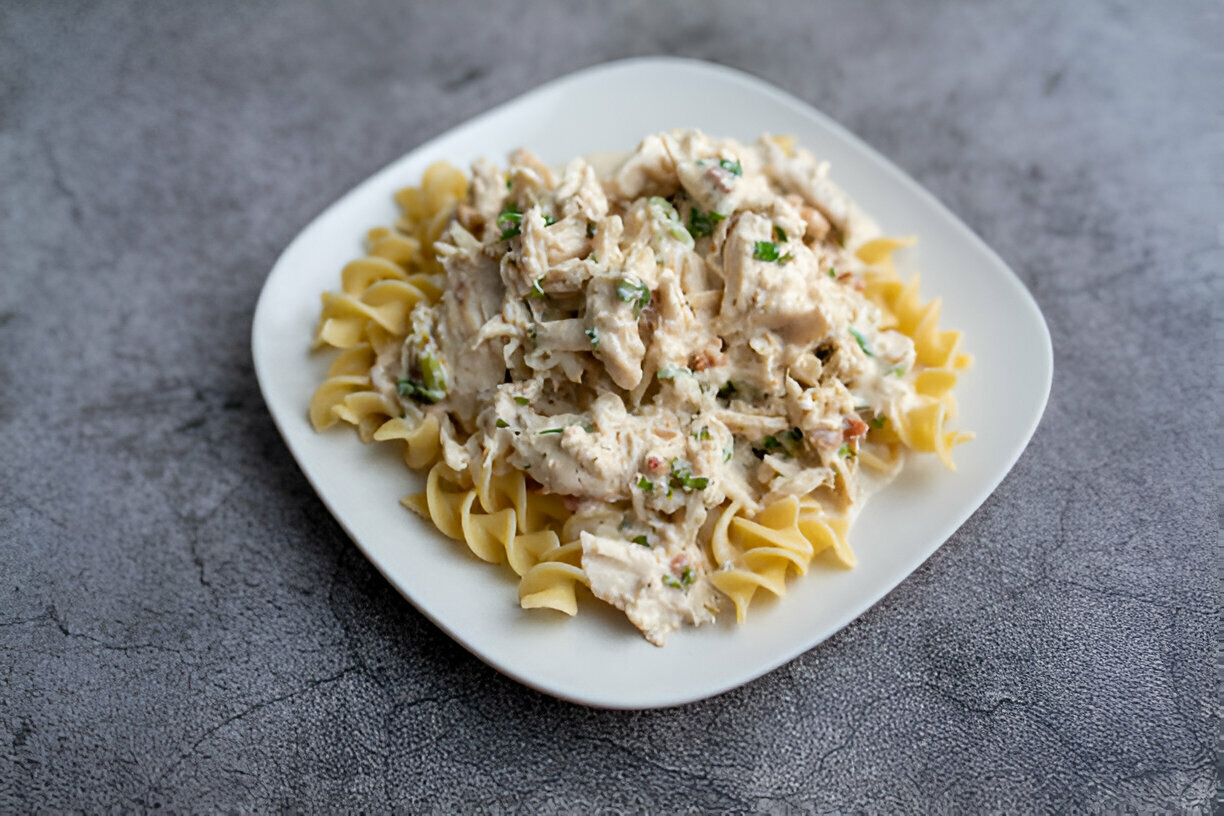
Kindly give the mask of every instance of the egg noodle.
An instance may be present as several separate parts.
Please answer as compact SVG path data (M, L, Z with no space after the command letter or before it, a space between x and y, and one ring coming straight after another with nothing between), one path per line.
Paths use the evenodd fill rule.
M427 168L421 185L396 193L401 219L366 235L368 254L343 268L339 293L325 293L315 346L341 349L309 407L310 420L319 432L342 422L354 425L362 440L401 443L407 467L428 471L425 491L402 501L484 561L507 563L519 577L519 604L576 614L579 585L617 608L657 646L677 627L710 622L728 597L740 622L760 589L781 597L790 573L803 575L817 556L830 565L854 566L846 531L873 483L881 483L901 467L908 452L934 453L951 469L950 450L972 434L949 429L957 372L969 365L957 332L938 329L940 301L922 302L917 279L899 280L890 256L910 241L888 238L828 176L828 166L784 137L764 136L752 146L677 130L649 137L602 172L580 157L557 172L523 149L512 154L507 171L477 160L470 177L444 162Z

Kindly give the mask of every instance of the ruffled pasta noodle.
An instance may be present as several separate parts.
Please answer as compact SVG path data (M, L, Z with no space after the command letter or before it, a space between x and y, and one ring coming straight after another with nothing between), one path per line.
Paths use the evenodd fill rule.
M513 155L507 173L482 160L470 178L444 162L429 166L420 185L396 193L401 218L366 234L367 255L343 267L339 291L324 293L314 347L340 349L308 407L316 431L350 423L363 440L401 444L406 466L427 473L425 491L402 502L483 561L507 564L518 578L520 606L575 614L586 590L620 609L657 645L677 626L711 621L725 597L741 622L760 591L778 597L818 559L827 567L854 567L847 529L865 499L859 471L866 467L882 481L902 467L907 452L934 453L952 469L951 450L973 435L953 428L956 377L970 364L958 332L939 329L940 300L922 301L916 278L900 280L891 255L914 240L881 237L873 222L827 177L827 167L786 138L766 136L753 147L679 131L651 137L601 175L579 158L558 174L524 150Z

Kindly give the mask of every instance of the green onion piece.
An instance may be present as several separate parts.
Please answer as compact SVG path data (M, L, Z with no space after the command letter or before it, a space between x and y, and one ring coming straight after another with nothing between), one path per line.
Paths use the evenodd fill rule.
M742 176L742 167L739 160L721 159L719 161L719 165L724 169L736 176Z
M794 255L788 252L781 256L778 261L779 265L788 263L794 260Z
M654 488L654 483L644 477L641 477L636 486L646 492L652 492Z
M552 434L559 434L563 433L565 429L562 427L558 427L554 428L550 428L537 432L541 435Z
M691 567L685 566L681 575L681 583L686 588L692 585L696 580L696 576Z
M513 399L516 403L520 405L525 406L530 404L530 400L528 398L520 396L514 396Z
M899 365L891 369L887 372L897 377L901 377L905 375L906 371L905 367L903 365Z
M544 278L538 278L532 282L531 290L528 294L529 298L545 299L548 298L548 294L542 287L541 282Z
M683 588L682 584L670 575L664 575L662 578L662 582L667 586L678 589L682 589Z
M770 262L774 262L778 261L780 256L777 245L773 242L769 241L756 241L754 247L754 252L753 256L755 259Z
M599 345L599 338L597 329L591 328L584 331L589 340L592 347L597 349Z
M836 272L834 268L830 267L828 271L828 275L832 278L836 278Z
M839 448L837 452L837 456L844 458L855 458L856 452L849 443L843 443Z
M545 226L550 226L556 223L557 219L550 215L544 214L543 218Z
M689 224L687 228L690 234L695 238L711 235L717 222L724 220L726 216L722 214L712 211L704 214L698 207L692 206L690 213Z
M501 239L506 240L520 234L521 230L522 213L518 205L511 202L503 212L498 215L496 225L503 228Z
M586 233L588 238L592 238L595 236L597 227L596 222L588 221L586 227Z
M777 225L774 225L774 234L778 242L787 242L788 240L787 234L783 228Z
M498 418L495 424L497 428L505 428L509 427L509 422L508 424L505 420Z
M848 327L849 332L850 332L863 352L868 356L874 356L872 352L868 347L865 339L862 334L853 327Z
M887 420L887 416L877 416L868 421L873 428L879 429L883 428Z
M649 548L652 546L649 542L646 535L640 535L631 539L632 542L641 546Z
M616 295L622 302L633 303L635 308L635 316L640 316L642 310L651 303L652 297L649 288L641 283L636 283L627 279L621 279L616 285Z
M699 440L706 440L710 439L710 433L708 427L704 427L694 436Z
M724 450L723 461L728 463L734 455L734 444Z

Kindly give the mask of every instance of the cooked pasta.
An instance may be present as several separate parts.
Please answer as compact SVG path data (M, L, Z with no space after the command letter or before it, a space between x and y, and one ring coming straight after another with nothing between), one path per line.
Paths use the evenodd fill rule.
M712 621L727 598L741 621L761 590L777 597L818 558L837 567L855 566L846 534L872 483L881 483L902 466L908 452L934 453L952 468L951 450L972 435L952 428L956 377L969 363L956 332L939 329L940 302L920 300L917 279L901 281L890 257L911 241L887 237L828 176L828 166L784 138L765 136L752 146L679 130L650 136L602 173L581 157L557 172L523 149L513 154L505 172L484 159L473 164L471 178L442 162L427 169L421 187L398 192L399 222L367 233L368 255L342 269L340 292L324 294L315 347L341 348L308 408L316 430L351 423L364 441L402 442L407 466L428 472L425 491L402 502L484 561L507 564L518 577L520 606L576 613L581 592L616 606L657 646L676 628Z

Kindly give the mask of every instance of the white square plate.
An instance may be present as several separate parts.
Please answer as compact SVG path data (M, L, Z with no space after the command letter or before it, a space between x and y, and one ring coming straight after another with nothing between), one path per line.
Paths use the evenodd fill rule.
M1034 432L1047 400L1052 374L1051 346L1045 323L1032 297L998 256L918 184L837 124L797 99L738 71L693 61L649 57L608 64L553 81L440 136L392 163L330 206L295 238L273 268L259 300L251 333L255 366L264 398L286 442L318 494L370 561L426 616L482 660L528 686L570 701L611 708L663 707L705 698L749 681L809 650L868 609L929 557L988 496L1011 468ZM517 580L509 568L486 565L401 506L400 497L423 490L423 479L405 468L394 445L363 446L348 427L317 435L307 420L307 407L332 355L309 353L322 291L338 289L340 268L362 253L362 238L369 227L392 223L398 214L391 195L398 188L418 183L427 165L441 158L463 167L482 155L502 162L513 148L526 146L554 165L577 155L632 149L646 134L675 128L699 128L713 135L751 141L764 132L788 134L832 164L831 174L891 235L918 235L918 245L897 255L901 275L922 271L924 297L943 297L943 327L964 330L964 347L976 360L956 391L962 411L955 426L976 431L976 440L955 450L959 471L947 472L933 455L913 458L901 476L869 503L850 534L860 565L852 571L813 570L791 582L787 598L754 602L745 624L737 626L729 604L718 625L676 632L662 650L647 643L620 614L592 600L572 619L547 611L522 611L517 604Z

